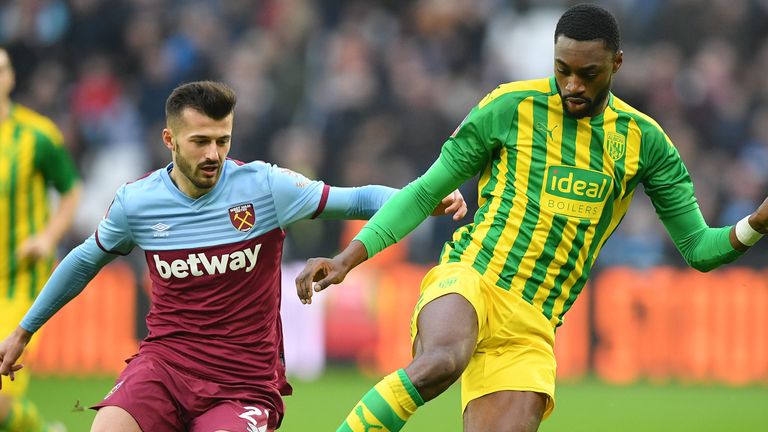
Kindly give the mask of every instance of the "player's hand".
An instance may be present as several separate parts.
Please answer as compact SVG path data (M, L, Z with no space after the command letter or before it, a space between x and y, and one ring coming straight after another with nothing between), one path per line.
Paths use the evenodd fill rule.
M439 205L435 209L431 215L436 216L447 215L452 213L453 215L452 220L457 221L465 216L467 212L467 205L461 192L457 189L443 199Z
M21 356L32 335L19 326L13 333L0 343L0 389L2 389L2 376L8 376L11 381L15 380L15 372L23 368L23 365L15 363Z
M307 262L304 268L295 280L297 290L297 294L303 304L311 304L313 291L319 292L326 288L332 284L337 284L343 281L349 270L345 268L339 260L326 258L311 258Z
M26 239L16 251L17 258L21 261L27 260L34 262L40 259L48 256L53 252L54 246L53 241L46 235L41 233Z
M368 258L368 252L364 245L359 240L353 240L342 252L332 259L324 258L313 258L308 260L304 268L295 279L297 294L303 304L311 304L311 301L313 292L319 292L331 285L341 283L349 271L364 261Z
M749 223L751 227L762 234L768 234L768 197L749 218Z

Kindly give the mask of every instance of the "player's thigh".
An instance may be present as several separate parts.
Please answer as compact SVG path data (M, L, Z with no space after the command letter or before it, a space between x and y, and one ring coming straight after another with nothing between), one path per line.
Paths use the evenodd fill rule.
M484 322L485 310L479 283L479 275L474 270L459 266L440 265L427 274L422 285L422 293L414 312L412 327L414 360L404 369L426 402L440 394L459 378L469 362L477 346L480 323Z
M173 432L185 429L183 420L184 416L183 407L177 402L184 395L179 389L179 383L183 378L176 377L162 362L150 357L139 355L131 360L118 378L117 383L102 401L92 407L98 410L97 419L102 410L108 409L109 419L113 418L114 408L119 408L118 413L127 413L138 426L139 430L147 432ZM102 430L106 431L111 429L107 428ZM110 423L105 421L105 426ZM120 415L114 415L119 419Z
M488 300L494 307L488 317L487 334L480 342L462 377L462 407L465 411L472 401L482 398L485 402L524 393L545 394L544 419L553 411L555 403L555 390L556 360L554 354L554 327L539 310L523 299L516 293L497 289L488 291ZM488 399L488 395L499 394Z
M99 409L92 424L91 432L143 432L134 418L125 409L115 406L106 406Z
M257 403L244 403L237 401L223 401L194 419L189 428L189 432L209 432L213 431L222 432L232 432L249 431L270 432L274 430L268 427L269 419L269 410Z
M429 271L422 282L420 298L415 306L411 322L411 333L414 357L418 357L426 351L443 349L447 347L471 354L477 342L478 336L487 315L485 302L481 287L480 275L470 267L459 263L440 264Z
M528 391L498 391L470 401L463 414L464 432L482 432L486 431L507 432L532 432L537 430L542 419L548 401L549 395Z
M468 361L471 356L476 344L478 331L477 315L472 305L461 295L454 293L449 293L433 300L424 306L418 315L417 322L418 332L414 341L414 350L416 358L425 352L443 351L447 350L461 354Z

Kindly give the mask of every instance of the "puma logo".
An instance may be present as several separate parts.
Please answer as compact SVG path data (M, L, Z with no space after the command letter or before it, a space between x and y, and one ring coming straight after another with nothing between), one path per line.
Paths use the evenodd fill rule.
M547 128L545 124L538 122L535 125L535 129L542 131L544 131L547 135L549 140L553 140L553 134L554 130L560 125L555 125L550 129Z
M355 409L356 414L360 420L364 428L364 432L368 432L369 430L376 429L383 429L383 427L379 425L375 425L368 422L365 417L364 411L362 405L358 405Z

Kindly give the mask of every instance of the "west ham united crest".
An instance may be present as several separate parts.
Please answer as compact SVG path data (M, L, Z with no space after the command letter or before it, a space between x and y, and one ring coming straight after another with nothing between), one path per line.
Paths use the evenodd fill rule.
M230 221L235 228L240 231L246 232L252 229L255 223L255 214L253 206L250 202L246 204L243 204L230 208L228 212Z

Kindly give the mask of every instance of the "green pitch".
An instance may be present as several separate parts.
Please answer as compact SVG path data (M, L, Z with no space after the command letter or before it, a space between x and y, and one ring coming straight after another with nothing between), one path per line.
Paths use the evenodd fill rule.
M644 384L622 387L608 386L592 379L578 384L560 384L558 388L558 405L553 416L542 424L541 432L567 431L576 432L695 431L699 432L763 430L768 422L768 387L729 388L712 386L652 385ZM332 369L318 381L304 382L293 380L294 396L286 398L287 412L281 431L333 431L363 393L376 383L376 379L364 376L351 369ZM30 395L47 417L57 419L65 423L71 432L88 431L94 414L91 410L80 408L97 402L112 388L112 378L37 378L32 381ZM403 431L461 431L458 387L454 386L447 392L418 411Z

